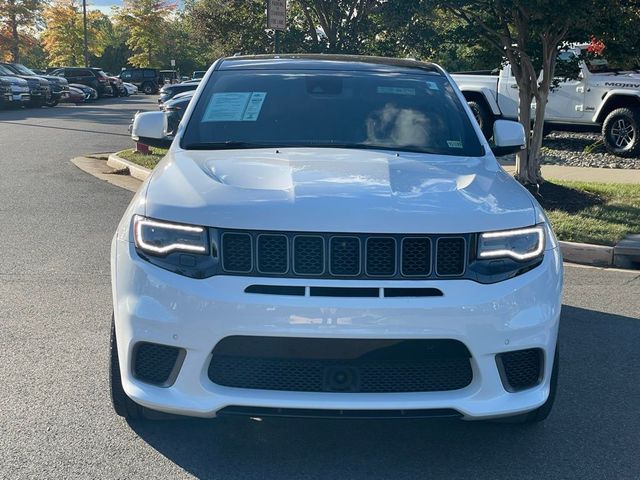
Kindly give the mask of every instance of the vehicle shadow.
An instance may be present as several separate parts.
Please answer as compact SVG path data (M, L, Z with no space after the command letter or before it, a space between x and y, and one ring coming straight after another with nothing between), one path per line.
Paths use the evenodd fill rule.
M200 478L372 478L581 478L634 478L640 467L640 460L632 452L637 446L640 417L636 403L640 395L637 367L640 363L640 320L564 305L561 328L561 363L559 392L554 410L546 423L530 426L446 420L373 420L265 419L261 421L242 418L196 419L155 422L130 423L131 427L145 442L186 471ZM614 459L606 452L620 452Z
M73 104L63 103L55 107L43 107L38 109L30 108L16 108L0 110L0 123L21 122L32 119L76 122L84 125L88 122L96 124L122 124L123 115L131 116L138 110L151 110L158 107L150 100L157 98L141 95L128 97L106 98L77 105ZM22 125L48 127L48 125L25 124ZM103 107L117 105L119 109Z

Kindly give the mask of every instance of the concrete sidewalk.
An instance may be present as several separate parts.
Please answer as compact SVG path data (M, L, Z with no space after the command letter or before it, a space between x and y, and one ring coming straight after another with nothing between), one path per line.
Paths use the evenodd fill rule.
M640 184L640 169L625 169L597 168L566 166L552 165L542 165L542 174L545 179L552 179L576 181L610 183ZM500 162L504 169L511 174L515 173L515 162Z

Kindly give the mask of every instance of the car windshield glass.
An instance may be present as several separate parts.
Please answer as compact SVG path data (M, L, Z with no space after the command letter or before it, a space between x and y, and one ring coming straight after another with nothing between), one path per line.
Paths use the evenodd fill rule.
M217 71L202 93L186 129L182 142L182 148L228 148L233 145L249 148L253 146L371 148L462 156L483 156L484 150L467 114L448 80L443 75L428 73L403 73L317 70L287 71L267 70Z
M2 65L0 65L0 75L15 75L15 72L13 72L9 69L6 67Z
M37 74L31 70L23 65L19 64L13 64L14 68L23 75L31 75L35 76Z

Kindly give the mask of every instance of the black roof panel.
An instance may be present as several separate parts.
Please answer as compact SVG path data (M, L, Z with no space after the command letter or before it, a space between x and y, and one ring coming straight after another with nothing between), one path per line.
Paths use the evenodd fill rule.
M281 54L275 55L237 56L223 58L217 69L222 70L260 69L265 70L329 70L362 71L395 72L416 73L416 69L426 73L442 75L440 68L433 64L414 60L370 56L321 54Z

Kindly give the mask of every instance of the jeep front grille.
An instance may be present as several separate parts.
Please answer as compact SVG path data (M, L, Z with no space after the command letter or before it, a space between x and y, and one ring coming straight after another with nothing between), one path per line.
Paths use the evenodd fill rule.
M226 274L260 276L370 279L459 277L464 275L468 259L468 235L407 235L276 232L219 230L222 272Z

